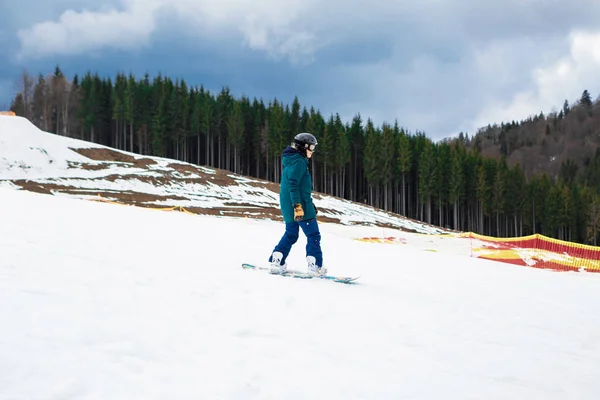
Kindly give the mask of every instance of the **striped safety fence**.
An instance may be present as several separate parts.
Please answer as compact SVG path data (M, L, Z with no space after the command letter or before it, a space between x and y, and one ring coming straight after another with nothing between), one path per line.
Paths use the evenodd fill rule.
M499 238L481 235L471 232L459 234L462 237L472 239L472 256L475 257L504 262L518 265L562 271L595 272L600 272L600 248L593 246L570 242L547 237L540 234L511 238Z

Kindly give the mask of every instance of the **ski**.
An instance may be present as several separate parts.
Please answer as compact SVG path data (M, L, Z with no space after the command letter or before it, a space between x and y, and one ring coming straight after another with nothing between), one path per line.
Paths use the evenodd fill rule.
M272 275L275 275L300 279L321 279L330 280L334 282L343 283L351 283L357 280L360 276L354 277L342 276L324 275L320 275L314 276L304 272L292 270L286 270L283 274L274 273L270 273L270 268L268 267L256 265L248 263L243 263L241 267L245 269L258 270L263 270L267 272Z

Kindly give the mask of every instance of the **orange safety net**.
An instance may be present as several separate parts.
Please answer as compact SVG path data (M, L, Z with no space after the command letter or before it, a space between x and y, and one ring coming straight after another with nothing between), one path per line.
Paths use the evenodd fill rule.
M511 238L498 238L480 235L469 231L460 236L476 240L477 245L472 245L472 255L476 257L526 266L564 271L573 271L600 272L600 248L598 247L569 242L551 238L538 234L523 237Z
M394 237L364 237L360 238L356 238L355 240L359 241L375 243L384 243L388 244L399 243L403 243L407 242L403 239Z

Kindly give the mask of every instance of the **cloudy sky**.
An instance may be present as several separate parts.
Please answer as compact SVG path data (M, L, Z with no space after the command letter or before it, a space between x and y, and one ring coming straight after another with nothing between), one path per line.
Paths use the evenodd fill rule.
M267 101L276 97L289 104L297 94L302 105L314 106L325 114L338 113L347 121L357 113L378 123L395 121L412 132L419 130L436 139L464 132L471 134L488 123L516 120L560 108L564 100L576 101L586 88L594 99L600 94L600 1L594 0L410 0L138 0L20 0L18 7L4 8L0 16L0 44L5 48L0 54L0 109L9 105L19 73L25 68L31 73L51 73L57 63L68 76L90 70L112 78L118 71L132 72L137 75L162 73L173 78L182 77L190 84L199 84L216 91L227 84L235 96L245 94Z

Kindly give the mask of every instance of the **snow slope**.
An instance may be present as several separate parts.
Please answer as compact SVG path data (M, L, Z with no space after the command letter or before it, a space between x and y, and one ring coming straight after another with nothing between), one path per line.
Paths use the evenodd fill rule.
M293 399L597 399L600 392L600 316L598 312L600 281L596 275L548 272L470 258L450 251L427 252L418 247L355 242L355 236L372 236L376 228L322 224L324 259L333 273L363 276L355 285L291 279L240 269L242 261L264 261L283 230L279 222L193 215L106 204L0 188L0 322L0 399L11 399ZM301 237L289 260L293 267L302 268L305 240Z
M355 285L291 279L240 269L241 262L264 262L282 233L282 223L275 220L225 217L227 209L241 209L240 216L255 216L258 210L277 207L277 192L267 182L160 158L140 156L42 132L22 118L0 116L0 353L0 400L41 399L357 399L597 399L600 394L600 354L599 275L582 273L558 273L471 258L470 241L447 235L428 235L406 232L439 233L440 229L329 196L317 196L322 231L325 262L334 275L362 275ZM216 215L198 215L92 202L101 190L104 198L123 199L122 194L144 197L136 204L220 209ZM294 269L303 269L305 240L302 235L288 261ZM393 238L392 245L357 241L363 237ZM54 196L29 192L20 188L43 189ZM148 178L163 179L158 186Z

